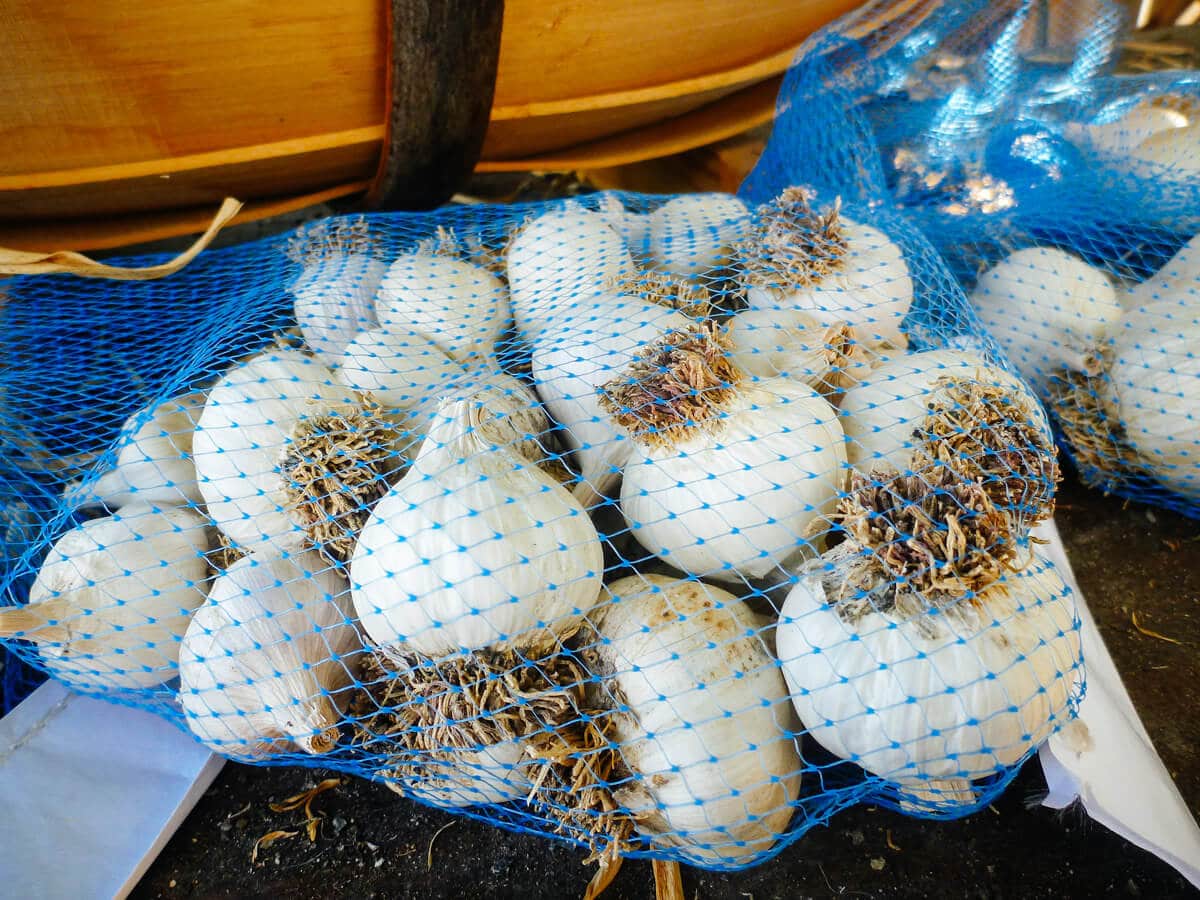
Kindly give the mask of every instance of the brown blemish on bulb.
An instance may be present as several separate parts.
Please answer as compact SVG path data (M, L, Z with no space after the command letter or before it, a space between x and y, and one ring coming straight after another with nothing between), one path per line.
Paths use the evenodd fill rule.
M694 328L669 333L648 346L620 375L603 385L600 390L600 406L637 440L649 446L675 446L693 427L710 424L719 418L738 393L744 374L731 362L732 342L724 328L715 322L704 322Z
M358 534L365 525L374 504L386 494L394 477L408 463L396 448L400 434L375 405L367 403L363 406L312 417L298 424L280 462L289 509L315 549L335 564L348 562L353 553Z
M776 200L759 208L759 215L750 237L738 244L736 249L747 278L754 284L767 288L814 288L840 268L848 250L848 244L840 220L840 198L819 212L813 210L811 203L815 194L810 188L791 187L784 190Z

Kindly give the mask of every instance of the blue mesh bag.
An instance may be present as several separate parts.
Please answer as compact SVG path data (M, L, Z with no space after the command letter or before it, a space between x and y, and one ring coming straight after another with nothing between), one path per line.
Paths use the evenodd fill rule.
M875 147L859 179L866 193L886 192L932 242L966 289L983 324L1046 404L1063 445L1085 483L1196 516L1200 494L1200 248L1196 240L1200 227L1200 74L1192 70L1128 71L1120 55L1129 24L1115 3L965 2L872 7L862 15L877 26L866 31L856 17L842 21L802 53L783 88L773 156L763 162L762 179L802 179L810 168L825 171L831 154L815 144L821 100L835 95L851 147Z
M833 94L813 107L814 167L802 179L757 172L741 196L596 194L549 203L332 218L281 237L205 253L175 277L122 284L59 277L13 278L3 286L3 478L23 504L22 525L7 538L1 633L12 651L79 691L157 711L220 753L248 763L318 765L384 781L400 794L497 824L574 841L607 866L622 856L653 855L717 869L761 863L845 806L866 801L925 816L958 817L985 806L1046 737L1072 720L1084 686L1078 620L1070 590L1028 536L1051 512L1058 473L1049 423L931 246L889 200L865 131L846 131Z

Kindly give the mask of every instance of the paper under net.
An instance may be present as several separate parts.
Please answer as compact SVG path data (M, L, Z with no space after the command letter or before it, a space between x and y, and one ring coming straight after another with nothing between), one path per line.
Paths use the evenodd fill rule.
M925 816L959 816L986 804L1045 737L1071 719L1084 683L1072 596L1027 534L1052 508L1057 469L1045 414L984 333L936 253L889 208L828 185L799 183L768 198L591 195L568 202L331 219L286 236L204 255L176 277L142 284L28 277L3 285L3 478L21 500L22 524L8 539L2 628L12 651L79 690L157 711L229 757L260 763L315 765L385 780L400 793L505 826L570 839L602 859L651 853L719 869L761 862L846 805L871 801Z

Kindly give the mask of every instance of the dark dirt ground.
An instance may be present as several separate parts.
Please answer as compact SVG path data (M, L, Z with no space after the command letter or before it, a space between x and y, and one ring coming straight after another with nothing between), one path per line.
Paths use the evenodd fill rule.
M316 797L312 809L325 817L314 843L304 836L302 812L274 813L267 806L319 783L326 773L294 768L253 768L229 763L136 889L133 898L430 898L580 898L591 875L581 852L560 842L520 835L416 805L375 784L352 779ZM1058 813L1036 805L1045 785L1035 760L992 808L962 821L935 823L865 806L837 815L827 827L815 829L775 859L750 871L722 874L684 870L685 896L709 900L851 897L892 898L1188 897L1197 895L1170 867L1087 819L1077 807ZM1193 812L1200 808L1200 758L1193 748L1200 733L1200 523L1086 490L1068 476L1061 489L1058 522L1080 585L1150 735ZM629 861L604 895L609 900L646 900L655 896L651 868L645 861ZM257 863L250 860L256 839L276 830L301 832L261 851ZM1138 632L1130 617L1136 612L1141 626L1179 643Z

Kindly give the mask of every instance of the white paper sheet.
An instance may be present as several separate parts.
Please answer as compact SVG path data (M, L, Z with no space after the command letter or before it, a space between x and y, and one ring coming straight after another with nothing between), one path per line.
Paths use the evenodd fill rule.
M1124 687L1072 573L1058 531L1052 523L1038 531L1050 543L1043 549L1075 592L1082 622L1082 644L1086 669L1087 691L1080 708L1079 720L1086 728L1086 734L1069 728L1051 737L1039 754L1050 791L1043 805L1062 809L1078 797L1089 816L1136 845L1156 854L1200 888L1200 829L1157 754ZM1180 715L1193 716L1192 710L1181 710Z
M126 896L215 777L223 762L174 726L150 713L72 694L56 683L45 683L0 722L0 895L25 900L86 900Z

